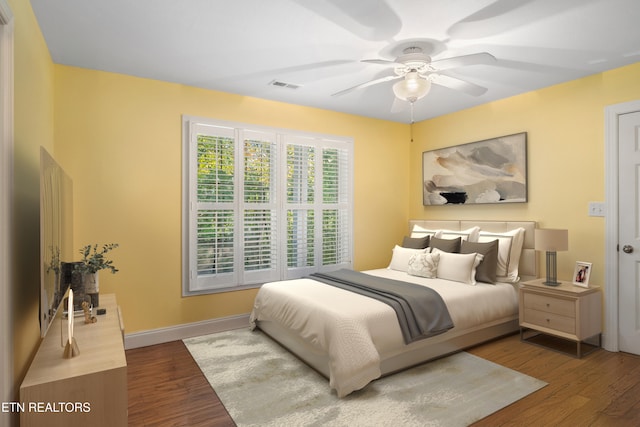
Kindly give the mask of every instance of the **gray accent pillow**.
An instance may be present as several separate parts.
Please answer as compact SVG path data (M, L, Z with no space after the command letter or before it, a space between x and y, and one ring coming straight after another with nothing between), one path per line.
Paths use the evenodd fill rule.
M498 250L499 243L497 239L493 241L484 243L462 241L460 252L464 254L473 253L478 253L483 255L484 257L482 261L478 266L476 270L476 280L481 282L490 283L496 283L497 272Z
M428 247L430 241L430 237L431 236L427 235L423 237L410 237L406 236L403 240L402 247L406 248L419 249L424 249Z
M431 248L435 248L445 252L454 253L459 253L461 246L461 236L454 239L442 239L434 237L431 237L429 246L430 245Z

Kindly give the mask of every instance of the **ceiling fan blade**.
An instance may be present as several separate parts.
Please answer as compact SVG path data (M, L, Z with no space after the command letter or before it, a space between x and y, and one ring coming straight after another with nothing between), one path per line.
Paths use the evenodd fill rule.
M351 92L355 90L361 89L381 83L403 78L403 76L395 75L390 75L377 79L366 82L352 87L332 94L332 96L340 96Z
M383 0L372 0L365 2L359 2L339 0L293 0L299 5L306 8L359 37L365 40L378 41L388 40L394 37L402 27L402 21L392 8Z
M488 89L482 86L453 77L441 74L432 74L431 77L433 83L442 86L455 90L463 92L473 96L480 96L487 92Z
M367 59L360 61L366 63L371 63L385 65L393 65L397 63L396 61L393 61L381 59Z
M434 61L430 64L439 71L444 70L473 65L491 64L496 62L496 58L492 55L486 52L478 53L454 57Z
M242 81L259 78L264 80L283 79L288 75L318 70L350 64L355 62L350 60L330 60L328 61L324 61L271 69L251 73L239 74L235 74L216 79L216 82L223 83Z
M475 39L503 33L508 30L559 14L575 8L584 6L585 0L548 1L544 0L497 0L483 8L452 25L447 32L451 38L460 39Z

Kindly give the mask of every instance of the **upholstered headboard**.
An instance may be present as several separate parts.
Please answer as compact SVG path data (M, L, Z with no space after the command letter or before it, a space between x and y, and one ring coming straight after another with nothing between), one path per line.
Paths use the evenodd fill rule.
M459 220L409 220L409 233L415 224L424 228L432 230L446 230L459 231L468 229L472 227L480 227L481 230L494 233L506 232L521 227L525 229L524 239L522 252L519 264L519 275L522 281L531 280L537 278L537 256L534 247L534 231L536 227L536 222L532 221L481 221Z

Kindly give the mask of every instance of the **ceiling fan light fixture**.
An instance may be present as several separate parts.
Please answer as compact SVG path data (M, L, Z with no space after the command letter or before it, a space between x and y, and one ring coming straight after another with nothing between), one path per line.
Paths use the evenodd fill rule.
M416 72L408 72L404 79L398 82L393 85L393 91L396 97L402 100L412 103L426 96L430 90L431 86L431 81L421 76Z

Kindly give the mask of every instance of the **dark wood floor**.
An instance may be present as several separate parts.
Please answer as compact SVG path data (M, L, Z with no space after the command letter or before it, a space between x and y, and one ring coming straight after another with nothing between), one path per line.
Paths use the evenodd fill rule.
M520 342L518 334L469 349L468 352L549 383L546 387L474 424L480 426L640 426L640 357L622 353L611 353L604 350L598 350L582 359L576 359L554 351ZM235 426L232 420L181 341L126 351L128 371L129 426L207 426L220 427Z
M129 350L125 351L128 367L128 378L129 426L214 426L219 427L236 426L181 340L168 343Z

